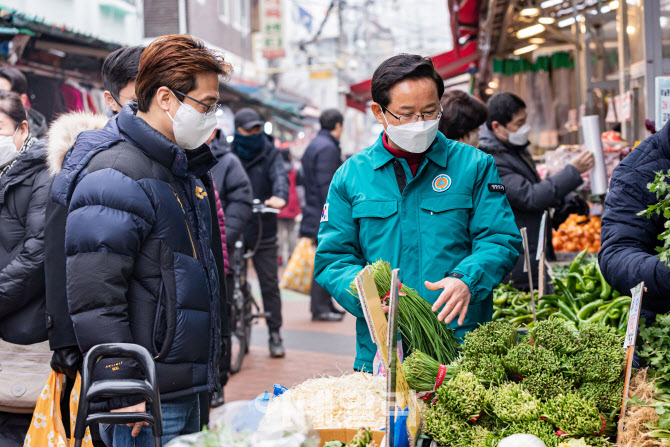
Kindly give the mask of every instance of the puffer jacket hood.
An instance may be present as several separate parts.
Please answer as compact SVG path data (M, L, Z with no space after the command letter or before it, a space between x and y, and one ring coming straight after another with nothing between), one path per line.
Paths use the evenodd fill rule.
M49 169L49 173L54 176L60 172L66 155L74 145L80 133L89 130L96 130L103 129L110 119L106 115L94 114L87 112L73 112L60 116L51 126L47 134L47 165Z
M79 113L66 115L54 123L49 132L49 143L48 156L50 172L55 172L61 159L61 169L54 179L51 192L51 199L57 203L66 206L76 185L77 179L92 157L122 140L118 127L116 118L110 119L103 116Z

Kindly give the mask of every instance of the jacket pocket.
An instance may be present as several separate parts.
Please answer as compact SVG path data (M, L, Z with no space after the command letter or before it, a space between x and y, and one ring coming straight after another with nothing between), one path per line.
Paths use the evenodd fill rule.
M174 261L174 252L161 240L160 245L161 254L160 255L160 282L157 306L154 320L153 337L153 345L155 352L155 360L160 361L164 359L170 351L174 340L176 324L176 287Z
M461 259L469 254L471 250L471 241L469 228L470 214L473 207L472 197L467 194L451 194L445 193L438 196L421 197L419 216L419 228L423 255L429 259L434 259L438 261ZM444 269L449 269L454 267L450 265Z
M352 213L352 217L356 219L367 218L387 218L398 212L398 204L396 200L391 201L371 200L366 200L353 205Z

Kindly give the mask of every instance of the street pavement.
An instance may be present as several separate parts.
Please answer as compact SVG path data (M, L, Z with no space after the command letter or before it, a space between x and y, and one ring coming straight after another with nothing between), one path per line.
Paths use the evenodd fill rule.
M286 357L282 359L273 359L269 357L268 342L268 331L263 320L259 320L252 330L251 344L249 352L245 358L240 372L231 376L225 389L226 402L252 399L266 391L271 391L275 383L289 388L310 378L330 375L337 376L351 372L355 355L355 317L346 313L342 322L312 322L311 317L309 296L281 289L284 325L281 332L286 350ZM262 303L257 285L254 283L253 291L258 303Z

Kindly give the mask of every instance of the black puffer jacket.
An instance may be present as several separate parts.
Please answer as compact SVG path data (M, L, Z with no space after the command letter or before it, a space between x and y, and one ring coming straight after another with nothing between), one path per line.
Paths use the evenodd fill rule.
M27 109L27 114L30 132L34 136L39 139L45 138L48 128L48 124L45 116L36 110L32 108Z
M642 301L643 310L661 313L670 312L670 269L660 261L654 248L662 244L657 238L664 230L668 220L661 216L654 216L650 219L636 214L659 201L655 195L648 191L647 184L654 181L656 171L670 171L670 121L661 131L649 137L631 152L615 170L611 178L610 189L605 202L601 234L602 247L599 253L600 266L607 281L622 294L629 295L632 288L644 280L647 290Z
M529 250L531 259L534 287L538 286L538 271L535 257L538 245L541 221L544 211L552 208L560 210L555 219L547 223L548 227L560 224L571 211L584 212L584 203L574 195L568 195L584 182L579 173L573 166L569 165L559 172L544 180L540 178L527 146L519 147L501 141L485 126L480 132L480 149L494 157L500 178L506 189L507 198L513 210L518 228L527 227ZM528 274L523 271L525 257L521 255L510 275L515 287L524 290L529 290ZM549 230L545 242L547 260L551 260L555 258Z
M211 150L218 162L212 169L211 173L224 210L227 244L232 247L243 233L252 213L252 202L253 198L251 182L239 158L233 153L222 132L219 131L217 136L210 145Z
M280 152L275 147L269 135L264 134L264 146L260 154L250 160L240 159L252 185L253 197L263 202L273 196L281 198L288 202L289 190L289 181ZM267 241L276 239L277 231L277 215L269 213L262 216L262 239ZM258 224L256 218L251 218L248 222L244 235L247 245L253 245L257 239L258 231ZM233 151L235 151L235 144L233 140Z
M44 143L40 140L29 138L25 144L31 146L20 154L8 171L0 177L0 338L12 343L21 344L30 344L45 341L47 337L45 310L44 243L45 209L50 183L45 161L46 155Z
M101 143L97 131L83 132L78 138L72 153L55 179L51 194L58 203L69 205L65 235L65 253L67 257L67 298L79 346L84 353L96 344L110 342L128 342L142 345L154 354L162 399L166 400L215 389L218 385L218 357L221 338L220 329L219 261L213 253L210 242L218 234L211 218L212 198L203 179L215 161L207 145L186 153L135 115L136 103L130 103L124 107L118 118L118 134ZM109 378L135 374L125 362L103 374ZM128 402L110 402L111 408L127 406Z
M322 129L308 146L302 158L302 182L305 192L305 199L306 205L303 209L303 218L301 223L300 232L301 237L316 239L319 229L322 211L327 197L330 184L335 173L342 164L339 141L333 137L329 131Z

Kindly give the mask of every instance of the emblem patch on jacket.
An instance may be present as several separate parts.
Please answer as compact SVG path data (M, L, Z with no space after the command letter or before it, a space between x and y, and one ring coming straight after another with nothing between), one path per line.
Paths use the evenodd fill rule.
M503 184L495 183L488 183L488 188L490 192L499 192L504 194L506 192L506 188Z
M328 211L329 205L330 204L326 203L322 211L321 218L320 222L327 222L328 220Z
M437 192L443 192L449 189L452 183L451 179L448 175L444 174L440 174L433 180L432 184L432 188Z
M196 193L195 191L196 196L200 199L202 199L207 196L207 192L202 188L199 186L196 187Z

